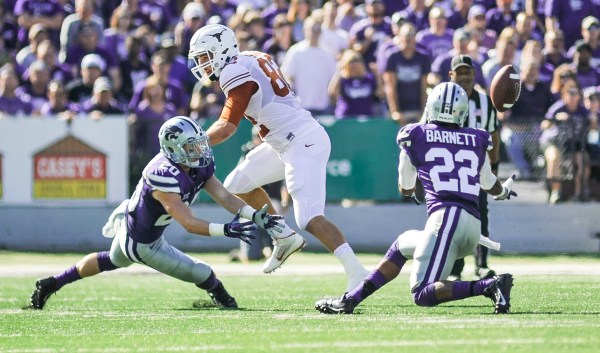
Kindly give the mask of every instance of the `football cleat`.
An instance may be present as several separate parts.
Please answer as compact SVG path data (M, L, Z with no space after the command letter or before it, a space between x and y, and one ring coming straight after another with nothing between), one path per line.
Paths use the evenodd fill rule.
M306 240L301 236L295 232L284 238L277 238L272 241L274 246L272 253L263 266L263 273L270 273L280 267L287 258L295 252L304 248L306 244Z
M57 292L56 285L57 280L53 277L49 277L47 278L41 279L36 282L36 288L31 296L29 308L41 310L45 305L49 297L53 294Z
M484 290L484 296L490 298L493 302L495 306L495 310L494 313L499 314L505 314L509 312L510 306L510 295L513 284L513 278L511 274L502 274L494 277L495 280L486 288Z
M475 270L475 276L479 279L488 279L492 278L496 275L495 271L489 268L485 267L476 267Z
M215 305L220 308L227 309L238 309L238 305L236 301L227 291L224 287L222 283L221 283L210 291L206 291L210 297Z
M351 298L347 298L345 293L340 299L334 298L320 300L315 303L315 309L324 314L353 314L355 308L358 304L355 300Z

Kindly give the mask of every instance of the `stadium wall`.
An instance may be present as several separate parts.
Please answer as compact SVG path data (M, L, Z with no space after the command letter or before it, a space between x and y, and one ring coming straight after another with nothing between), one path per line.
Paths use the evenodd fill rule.
M500 203L491 202L490 209L492 239L502 242L502 253L598 253L600 249L600 221L598 204L565 204L552 206ZM0 248L10 250L60 252L84 252L108 249L112 240L102 237L100 230L116 205L100 205L68 206L47 204L43 205L0 205ZM328 205L326 211L327 216L340 227L356 251L383 253L399 234L408 229L422 229L426 219L425 207L406 204L386 204L384 205L343 207L338 205ZM166 230L166 239L172 244L186 251L227 251L237 246L237 241L225 238L212 239L188 234L174 221ZM232 217L225 211L212 203L193 206L195 214L205 219L226 223ZM307 235L308 244L307 251L325 251L323 247L314 237ZM288 221L294 225L292 212L287 214Z

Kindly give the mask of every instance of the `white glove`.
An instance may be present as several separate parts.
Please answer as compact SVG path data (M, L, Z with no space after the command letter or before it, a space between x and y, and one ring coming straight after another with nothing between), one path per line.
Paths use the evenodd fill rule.
M510 199L511 196L517 196L516 192L512 191L512 187L514 180L516 177L515 173L512 176L505 181L502 185L503 189L501 193L498 195L494 196L495 201L496 200L501 200Z

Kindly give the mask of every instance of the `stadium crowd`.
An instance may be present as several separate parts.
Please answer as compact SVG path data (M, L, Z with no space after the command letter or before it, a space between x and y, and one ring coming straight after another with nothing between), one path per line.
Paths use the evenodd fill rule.
M125 115L132 126L131 153L139 163L133 171L134 176L158 150L157 135L160 125L175 115L186 115L196 119L217 118L226 99L216 82L197 82L190 71L187 57L191 35L204 24L221 23L234 29L242 50L264 51L272 56L306 108L316 115L333 115L338 119L361 118L390 118L402 125L420 120L428 90L440 82L447 81L452 57L458 54L470 55L476 63L476 82L481 89L487 90L495 73L504 65L513 64L521 75L522 87L520 99L511 110L499 115L502 125L501 134L507 156L518 168L521 179L547 179L550 204L564 200L563 185L565 178L574 182L575 198L582 201L590 198L589 184L600 162L597 120L600 106L600 1L591 0L198 0L0 0L0 117L37 116L70 119L86 116L97 119L114 114Z

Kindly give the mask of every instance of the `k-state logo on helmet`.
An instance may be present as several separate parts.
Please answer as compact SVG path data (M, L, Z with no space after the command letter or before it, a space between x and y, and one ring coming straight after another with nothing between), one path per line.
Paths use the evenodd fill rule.
M165 139L169 141L173 140L177 140L180 134L184 131L179 127L175 125L171 125L167 127L166 128L165 135Z

